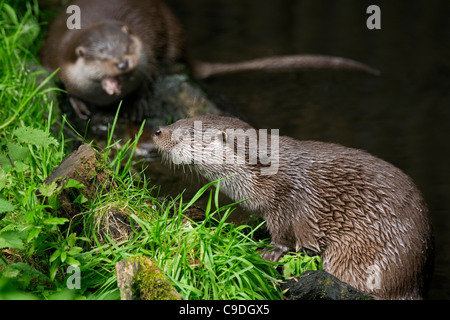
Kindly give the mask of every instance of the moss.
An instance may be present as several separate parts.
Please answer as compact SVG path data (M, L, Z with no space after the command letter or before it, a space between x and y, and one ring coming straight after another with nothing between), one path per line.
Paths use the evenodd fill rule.
M134 297L141 300L178 300L182 299L165 277L164 273L160 270L152 260L142 256L135 256L129 260L139 265L139 268L133 279L133 284L132 288Z
M326 286L335 285L335 283L332 278L327 278L322 281L322 285L325 287Z
M329 296L331 292L334 292L336 288L335 289L336 284L333 280L332 278L328 277L320 281L321 287L322 285L321 299L325 299ZM337 299L343 299L343 294L341 290L340 297Z

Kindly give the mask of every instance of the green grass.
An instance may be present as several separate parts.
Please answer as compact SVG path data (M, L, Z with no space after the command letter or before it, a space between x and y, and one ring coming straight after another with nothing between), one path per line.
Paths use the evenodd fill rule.
M160 218L153 222L145 222L140 219L136 219L142 229L143 237L150 246L141 249L142 253L152 256L153 251L162 269L175 285L185 299L278 299L282 297L275 286L279 276L273 265L263 260L254 249L262 245L251 239L251 233L248 226L235 226L225 221L231 212L231 208L212 209L213 195L211 191L206 214L207 218L201 223L193 223L186 225L182 220L182 209L177 209L178 213L169 218L171 207L167 207ZM198 197L214 183L212 183L199 190ZM192 202L184 206L183 210L190 206ZM221 219L215 219L220 213ZM219 189L215 190L216 197Z
M0 0L0 299L120 299L115 270L115 262L140 254L154 258L163 272L185 299L282 299L282 294L277 284L283 278L276 269L277 264L264 261L254 249L268 244L253 240L252 236L255 229L248 226L236 226L225 221L235 206L221 206L218 202L218 187L215 192L210 191L212 183L199 190L197 195L187 201L181 195L176 199L157 200L157 189L144 177L139 180L130 173L132 156L138 139L125 143L125 147L113 158L109 152L115 143L111 138L102 154L110 159L109 166L118 187L100 192L97 198L89 200L81 196L75 200L83 214L72 221L58 216L60 187L55 184L47 185L43 182L70 152L63 130L67 124L56 107L58 89L50 87L52 77L37 67L36 48L42 37L37 19L39 13L36 2L30 1L20 8L21 1L10 3ZM117 243L101 231L100 217L116 206L128 214L132 232L128 238ZM206 209L206 218L202 223L183 222L184 213L204 192L209 192L209 203ZM78 266L81 276L81 288L69 290L70 266ZM70 180L66 186L82 190L82 186Z

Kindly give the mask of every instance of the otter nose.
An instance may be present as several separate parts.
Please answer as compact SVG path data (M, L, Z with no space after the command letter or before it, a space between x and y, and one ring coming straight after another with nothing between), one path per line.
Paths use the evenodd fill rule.
M121 70L119 71L124 71L128 69L129 65L129 64L128 60L124 60L119 62L116 64L117 69Z
M158 136L162 133L160 129L159 128L154 132L154 136Z

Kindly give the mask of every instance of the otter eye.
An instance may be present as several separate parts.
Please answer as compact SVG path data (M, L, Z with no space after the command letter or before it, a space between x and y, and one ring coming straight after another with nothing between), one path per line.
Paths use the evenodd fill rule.
M189 131L187 130L183 130L182 133L183 136L188 136L189 135Z

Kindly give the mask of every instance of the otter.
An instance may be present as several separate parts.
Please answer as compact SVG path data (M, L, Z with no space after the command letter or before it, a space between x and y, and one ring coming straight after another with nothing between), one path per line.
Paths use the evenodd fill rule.
M118 103L119 101L136 93L137 98L132 97L134 118L138 120L145 116L147 86L165 65L184 60L185 41L182 27L167 6L156 0L141 1L137 0L78 0L71 3L81 9L81 29L68 29L66 22L68 15L64 9L50 26L44 43L40 50L40 63L52 72L59 67L58 75L69 95L69 100L79 118L87 118L90 114L88 106L103 107Z
M147 102L152 82L156 76L166 71L175 63L179 62L190 66L192 75L197 79L206 78L216 74L222 74L255 70L287 70L307 68L338 68L358 70L374 74L379 72L366 65L350 59L316 55L300 55L271 57L236 63L211 63L192 60L187 55L185 34L181 24L167 5L158 0L78 0L71 3L81 9L81 29L68 29L66 22L69 16L64 9L50 26L44 43L40 51L40 60L42 65L51 71L59 69L58 75L69 95L69 101L79 118L87 118L90 114L89 106L102 107L116 105L122 99L130 97L134 106L131 115L132 120L140 121L147 116Z
M336 144L316 141L301 141L285 136L258 131L248 124L238 119L218 116L203 116L176 121L173 125L157 128L152 139L165 160L175 164L188 166L210 181L220 180L220 190L236 201L246 200L240 204L243 208L263 217L266 221L274 248L263 253L262 258L272 261L276 261L291 250L309 250L321 255L324 270L358 289L386 299L422 299L426 287L433 250L432 226L425 201L412 179L395 166L364 151Z

